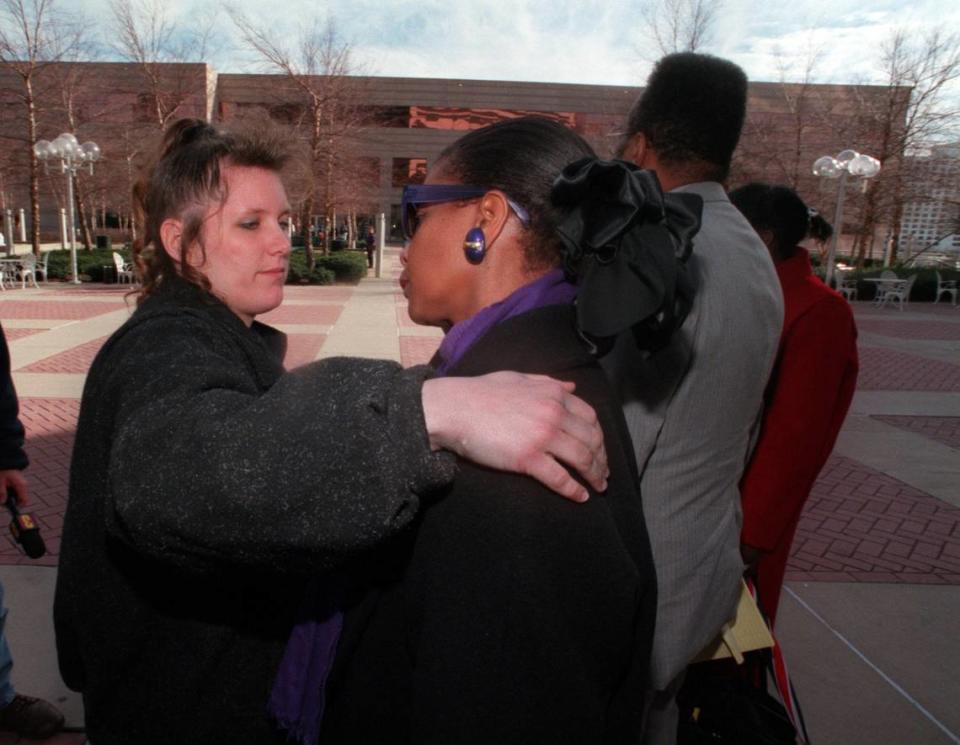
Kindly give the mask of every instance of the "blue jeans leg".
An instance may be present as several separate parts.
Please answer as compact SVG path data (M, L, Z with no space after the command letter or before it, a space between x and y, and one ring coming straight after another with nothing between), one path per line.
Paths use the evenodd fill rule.
M0 709L4 708L15 698L15 691L11 683L10 677L13 665L12 657L5 637L5 624L7 613L7 609L4 603L4 587L0 581Z

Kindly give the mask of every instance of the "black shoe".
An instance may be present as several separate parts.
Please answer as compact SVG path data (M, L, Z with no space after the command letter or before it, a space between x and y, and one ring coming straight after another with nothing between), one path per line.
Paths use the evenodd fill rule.
M16 733L20 736L32 739L44 739L52 736L61 730L64 724L64 716L57 708L45 700L17 694L8 706L0 710L0 731L11 731Z

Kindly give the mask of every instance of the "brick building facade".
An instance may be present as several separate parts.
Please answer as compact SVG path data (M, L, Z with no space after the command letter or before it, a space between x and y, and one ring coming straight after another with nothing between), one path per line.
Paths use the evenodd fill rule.
M508 117L534 113L560 120L588 139L602 156L612 155L628 111L642 89L637 87L438 79L373 77L348 79L348 124L333 122L329 128L329 173L314 179L313 213L351 211L365 216L384 211L395 229L402 185L421 179L441 151L465 131ZM39 135L50 140L63 130L73 129L80 140L98 141L104 155L93 176L79 178L89 209L114 226L129 213L129 190L137 162L158 135L163 117L198 116L233 126L276 126L289 134L293 142L303 141L310 127L309 102L303 91L282 75L217 74L206 65L162 65L147 69L124 63L81 63L45 68L38 98L42 101ZM850 147L869 153L876 138L856 101L886 89L857 86L751 83L747 121L731 178L731 185L759 179L795 186L808 202L830 216L837 184L818 182L809 171L816 157ZM5 141L0 156L0 207L28 207L26 131L18 81L11 71L0 66L0 136ZM45 234L51 233L47 217L63 204L63 178L51 173L41 184ZM300 150L300 178L293 174L290 192L295 203L306 198L305 157ZM846 230L855 229L860 198L852 192L847 203ZM76 124L68 125L68 97ZM73 75L71 86L65 86L66 71Z

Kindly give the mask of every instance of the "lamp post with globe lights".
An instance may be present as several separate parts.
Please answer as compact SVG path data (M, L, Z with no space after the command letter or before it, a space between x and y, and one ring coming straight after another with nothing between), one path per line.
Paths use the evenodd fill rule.
M34 152L37 157L46 167L48 162L54 162L59 159L62 172L67 175L67 197L69 212L72 284L80 284L77 262L75 214L73 180L79 168L87 164L92 175L93 165L100 157L101 151L96 143L89 141L81 145L72 133L62 133L54 141L39 140L34 147Z
M829 286L833 283L835 270L835 258L840 234L842 230L843 208L846 184L848 176L858 177L866 179L877 175L881 167L880 161L871 156L849 149L841 151L837 156L822 156L813 163L813 174L820 177L840 180L834 219L835 228L828 253L825 282Z

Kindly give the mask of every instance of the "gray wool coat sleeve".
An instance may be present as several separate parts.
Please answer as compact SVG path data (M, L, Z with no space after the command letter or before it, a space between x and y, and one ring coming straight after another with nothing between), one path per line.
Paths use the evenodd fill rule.
M108 532L145 554L196 572L228 565L293 570L320 570L365 550L406 526L417 512L422 496L453 479L454 459L429 452L419 393L426 370L405 371L390 362L341 358L317 362L282 375L265 390L257 364L242 364L236 340L201 317L181 315L155 318L119 338L107 353L111 364L94 399L112 401L106 516Z

